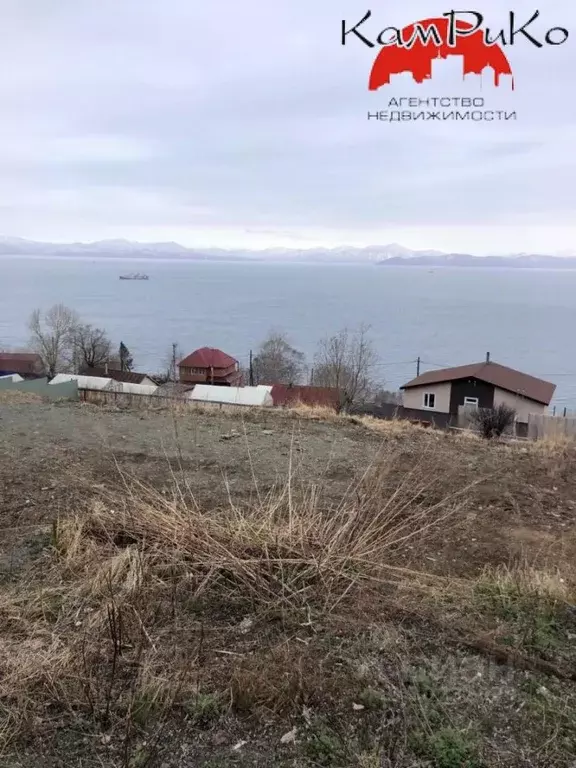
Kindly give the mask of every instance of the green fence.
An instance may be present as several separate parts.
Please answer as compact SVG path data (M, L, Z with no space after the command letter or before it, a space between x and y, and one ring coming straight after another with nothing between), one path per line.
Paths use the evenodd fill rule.
M63 399L72 400L79 400L78 386L76 381L65 382L60 384L50 385L47 379L39 379L27 380L19 382L14 382L9 379L0 379L0 391L15 391L36 394L43 398L51 400L59 400Z

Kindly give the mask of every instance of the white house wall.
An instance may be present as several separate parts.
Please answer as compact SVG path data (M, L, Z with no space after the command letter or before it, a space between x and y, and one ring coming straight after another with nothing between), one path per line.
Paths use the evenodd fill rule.
M436 412L449 414L450 410L451 382L446 383L437 383L408 389L403 391L402 398L404 407L409 409L422 410L430 410L431 413ZM428 393L433 393L436 397L434 409L424 409L424 395Z
M530 414L544 414L548 411L547 406L527 399L519 395L511 393L496 387L494 395L494 407L503 404L515 410L517 415L517 421L524 423L528 423Z

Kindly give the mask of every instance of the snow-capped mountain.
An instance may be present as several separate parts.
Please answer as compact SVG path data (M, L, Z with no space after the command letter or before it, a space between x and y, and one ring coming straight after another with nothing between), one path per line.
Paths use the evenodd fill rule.
M342 264L372 264L385 266L472 267L558 268L565 269L576 268L576 252L568 251L554 255L529 254L525 253L506 255L474 256L463 253L447 253L435 250L411 250L399 244L375 245L361 248L345 246L333 248L272 248L261 250L211 248L188 248L174 242L150 243L140 243L122 239L115 239L84 243L50 243L0 236L0 256L58 256L104 258L178 258L191 260L280 262Z

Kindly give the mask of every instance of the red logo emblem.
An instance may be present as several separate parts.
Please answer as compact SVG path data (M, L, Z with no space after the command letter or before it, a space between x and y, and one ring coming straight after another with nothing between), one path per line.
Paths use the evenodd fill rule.
M467 22L458 20L455 25L450 23L448 18L432 18L412 24L395 33L389 42L385 42L374 63L370 76L369 89L376 90L391 83L392 76L410 72L415 82L422 83L433 78L434 62L453 56L461 57L463 64L463 78L468 75L480 75L488 68L494 71L494 86L499 86L501 76L513 76L512 67L499 44L488 44L483 30Z

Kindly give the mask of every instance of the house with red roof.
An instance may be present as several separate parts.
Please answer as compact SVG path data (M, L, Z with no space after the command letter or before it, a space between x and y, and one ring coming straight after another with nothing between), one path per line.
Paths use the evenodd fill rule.
M202 384L210 384L224 386L241 386L242 378L238 361L219 349L205 347L195 351L180 361L178 365L179 369L179 379L181 383L189 385Z

